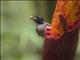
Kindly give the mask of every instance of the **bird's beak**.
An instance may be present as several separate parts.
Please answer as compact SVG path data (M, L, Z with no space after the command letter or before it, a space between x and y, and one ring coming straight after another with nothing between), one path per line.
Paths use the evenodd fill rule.
M30 16L30 19L32 20L36 20L38 19L34 16Z

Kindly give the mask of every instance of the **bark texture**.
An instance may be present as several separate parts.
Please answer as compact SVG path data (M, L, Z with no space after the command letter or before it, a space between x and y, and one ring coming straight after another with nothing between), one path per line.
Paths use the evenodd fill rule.
M45 37L43 49L43 60L74 60L76 50L78 39L79 28L80 22L80 1L75 1L77 0L73 1L70 1L66 0L62 1L64 0L57 0L57 2L54 14L53 15L51 29L47 29L46 27L45 32ZM59 15L63 16L65 18L62 20L65 20L67 25L65 26L67 27L62 27L64 26L64 22L60 21L60 19Z

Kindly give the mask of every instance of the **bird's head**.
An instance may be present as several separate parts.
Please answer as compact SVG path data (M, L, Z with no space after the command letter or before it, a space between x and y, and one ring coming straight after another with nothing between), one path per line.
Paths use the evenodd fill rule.
M38 16L30 16L30 18L36 22L38 24L43 24L44 20L42 17Z

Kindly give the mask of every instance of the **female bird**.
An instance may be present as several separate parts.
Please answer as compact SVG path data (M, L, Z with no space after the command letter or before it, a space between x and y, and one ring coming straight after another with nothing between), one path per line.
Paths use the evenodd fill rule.
M39 35L43 37L44 37L45 30L47 25L50 26L50 24L44 20L41 16L30 16L30 17L34 22L35 20L36 26L36 31L38 34Z

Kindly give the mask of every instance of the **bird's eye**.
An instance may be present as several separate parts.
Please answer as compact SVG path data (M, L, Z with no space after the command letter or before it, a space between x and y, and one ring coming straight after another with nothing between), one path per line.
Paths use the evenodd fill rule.
M39 20L41 18L38 16L35 17Z
M38 16L35 17L40 21L43 21L44 19L42 17Z

